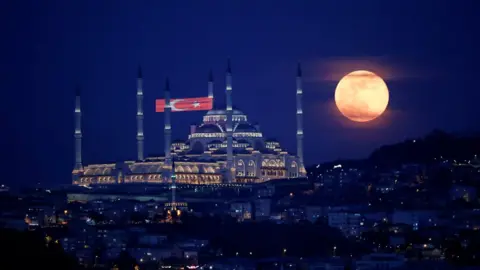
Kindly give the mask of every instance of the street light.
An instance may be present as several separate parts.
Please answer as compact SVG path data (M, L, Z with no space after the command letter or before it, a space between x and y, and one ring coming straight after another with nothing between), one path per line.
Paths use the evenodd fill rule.
M333 249L333 257L337 256L336 255L336 246L334 246Z

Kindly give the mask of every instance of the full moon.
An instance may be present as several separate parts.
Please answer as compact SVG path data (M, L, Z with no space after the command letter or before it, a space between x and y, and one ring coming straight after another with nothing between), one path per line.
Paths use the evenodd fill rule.
M375 119L381 115L386 110L389 100L389 92L386 84L382 78L372 72L364 70L357 70L345 75L339 82L335 91L335 102L338 109L344 116L353 121L360 122L367 122Z

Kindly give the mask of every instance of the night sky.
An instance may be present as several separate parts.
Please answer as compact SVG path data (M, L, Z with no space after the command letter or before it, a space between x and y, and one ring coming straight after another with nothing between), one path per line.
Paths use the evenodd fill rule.
M144 77L145 136L146 152L151 155L163 152L163 115L154 112L154 99L162 97L165 78L170 77L172 96L176 98L206 96L208 71L214 71L216 104L224 104L224 76L227 58L231 57L233 74L233 104L247 114L251 122L259 122L265 136L275 138L288 150L295 151L295 71L298 60L302 63L304 74L304 114L305 158L307 165L339 158L364 158L378 146L424 135L436 127L453 132L478 132L479 124L478 47L474 42L479 23L475 13L474 1L272 1L112 1L38 1L0 0L0 58L2 183L25 185L37 182L56 184L70 184L74 159L73 136L75 86L81 86L83 109L83 164L133 159L136 155L136 78L138 66L142 66ZM341 116L333 106L335 85L344 74L359 68L371 70L384 78L390 90L389 110L376 121L364 124L354 124ZM173 113L173 139L186 139L190 123L199 123L204 112Z

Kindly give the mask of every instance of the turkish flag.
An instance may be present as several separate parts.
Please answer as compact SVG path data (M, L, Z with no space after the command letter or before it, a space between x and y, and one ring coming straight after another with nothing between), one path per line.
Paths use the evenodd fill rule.
M171 110L173 112L192 111L196 111L211 110L213 106L213 99L208 97L201 97L199 98L172 99L170 100ZM165 112L165 99L156 99L156 112Z

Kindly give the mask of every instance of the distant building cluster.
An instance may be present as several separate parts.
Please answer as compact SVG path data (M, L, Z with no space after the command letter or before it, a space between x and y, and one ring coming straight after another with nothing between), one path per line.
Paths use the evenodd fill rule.
M172 186L143 183L126 183L122 185L94 185L86 187L77 185L55 190L30 189L15 195L4 185L1 190L2 202L11 202L1 211L0 224L3 228L44 231L47 242L61 245L65 252L75 257L81 265L88 267L114 266L119 257L129 255L142 270L149 267L221 269L270 267L274 269L281 267L291 268L296 267L339 269L397 269L435 267L454 270L457 264L480 265L480 254L476 247L480 237L480 205L478 193L480 170L478 159L463 163L406 164L389 170L374 168L354 168L340 164L327 167L318 166L309 169L308 178L285 179L254 184L231 183L222 185L207 185L187 184L176 187L176 197L171 198ZM247 241L235 249L230 248L231 242L219 243L218 234L236 239L237 229L243 226L250 231L262 227L267 228L279 244L267 250L254 248L262 243ZM299 232L293 236L273 234L279 227L303 230L320 233L325 241L314 245L309 249L319 249L319 256L303 255L305 251L294 244L288 245L289 241L304 236ZM191 230L172 232L169 227L181 223L195 232L202 231L203 237L194 237ZM273 257L258 257L261 252L272 253ZM428 183L433 179L437 179L433 186Z

